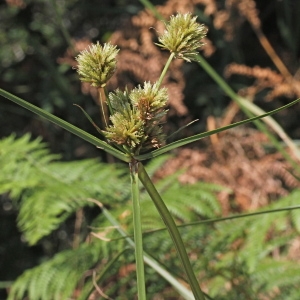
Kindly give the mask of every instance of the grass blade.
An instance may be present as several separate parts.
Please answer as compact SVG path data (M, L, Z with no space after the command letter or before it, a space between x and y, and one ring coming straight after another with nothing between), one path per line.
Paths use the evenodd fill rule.
M271 111L262 115L251 118L238 122L231 124L230 125L213 130L194 135L190 137L179 140L171 143L165 146L153 151L152 152L137 156L134 158L141 161L142 160L148 159L162 154L177 148L183 146L214 134L217 133L248 123L252 122L256 120L261 119L267 116L274 114L295 104L300 101L300 98L299 98L288 104L277 109Z
M157 209L167 228L176 248L180 258L186 274L190 285L196 300L205 300L205 296L201 289L194 273L191 265L184 245L177 227L168 209L156 189L142 164L143 163L139 163L139 177L146 190L150 196Z
M76 135L86 141L102 149L108 153L123 161L128 162L130 161L130 158L120 151L114 148L105 142L101 140L79 128L59 118L52 114L47 112L40 108L20 98L1 89L0 90L0 95L17 104L48 120L49 121L59 126Z

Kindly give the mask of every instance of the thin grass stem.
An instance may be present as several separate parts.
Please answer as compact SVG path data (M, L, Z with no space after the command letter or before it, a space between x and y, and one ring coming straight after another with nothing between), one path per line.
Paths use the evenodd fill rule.
M212 135L244 124L263 118L276 113L293 105L300 101L300 98L299 98L288 104L279 108L269 112L263 115L258 116L238 122L213 130L194 135L189 137L185 138L179 140L168 144L151 152L144 154L136 156L135 155L135 159L139 160L139 161L155 157L177 148L188 144L197 141L201 139ZM281 147L280 143L279 142L279 147Z
M166 63L162 72L158 81L158 89L162 83L163 80L170 65L172 61L175 56L175 53L171 53L169 57L167 62Z
M101 108L100 114L101 114L103 118L103 122L105 125L105 127L108 127L108 123L106 119L107 111L106 107L104 105L106 96L105 95L104 91L102 87L98 88L98 96L99 94L98 102Z
M150 10L157 19L162 21L164 22L165 20L163 16L157 11L155 7L150 1L146 0L139 0L144 6Z
M107 104L109 109L110 115L113 115L114 112L112 107L111 104L108 93L106 86L104 87L103 88L104 93L106 100Z
M187 300L194 300L193 293L192 295L191 291L186 288L186 286L181 283L182 281L178 281L175 277L164 268L163 268L159 262L158 262L152 257L144 251L143 256L144 254L144 259L145 263L151 267L175 288L182 297ZM120 224L106 208L99 202L93 199L89 200L93 202L100 206L101 209L104 215L112 225L116 227L119 232L129 245L133 248L135 247L134 241L130 238L130 237L122 228Z
M177 225L178 228L182 228L190 226L191 226L214 223L225 221L229 221L231 220L243 218L252 217L260 215L273 213L284 212L300 209L300 205L296 205L296 206L285 207L281 208L266 210L249 213L248 213L233 215L225 217L215 218L204 220L196 221L188 223ZM150 230L143 232L144 235L158 232L166 230L168 228L160 228L156 229Z
M109 272L112 267L120 257L122 255L131 248L125 248L116 255L110 260L109 261L97 276L96 280L98 284L104 279L105 275ZM90 297L94 289L94 287L92 284L91 287L89 290L82 292L78 299L79 300L86 300L90 299Z
M246 105L246 101L234 92L231 88L223 79L206 61L199 53L197 59L198 64L205 70L207 74L211 76L211 77L226 94L236 102L244 113L249 117L253 117L253 115L256 115L256 111L252 108L256 105L249 106L251 105ZM293 167L299 171L299 166L284 149L276 138L267 128L263 123L259 121L255 121L254 123L260 131L267 135L267 136L273 144L274 146ZM277 128L270 124L282 139L282 135L283 129L278 132ZM284 132L284 138L289 140L289 146L294 143L289 139ZM294 144L292 149L295 154L299 159L298 153L293 150L298 148Z
M140 164L138 162L134 161L129 164L130 166L131 187L133 206L133 216L134 234L135 248L136 270L137 277L138 299L141 300L146 300L145 281L144 267L143 254L143 241L142 237L141 214L140 209L139 188L138 169Z

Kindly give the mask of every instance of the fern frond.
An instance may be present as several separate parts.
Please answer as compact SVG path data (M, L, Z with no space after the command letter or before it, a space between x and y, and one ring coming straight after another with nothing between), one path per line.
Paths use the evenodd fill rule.
M50 260L38 266L23 273L16 281L13 285L9 295L8 300L22 299L27 295L30 300L56 300L69 299L72 295L78 283L83 277L85 272L94 266L97 262L101 253L101 242L96 242L98 243L84 244L76 249L68 250L58 253Z
M112 201L122 201L127 194L125 186L129 185L127 177L123 176L124 172L123 168L117 168L94 159L85 160L73 162L65 162L57 161L57 156L50 154L48 150L39 138L30 142L30 136L27 135L19 139L12 136L0 141L1 156L0 157L0 167L2 171L0 174L0 193L9 193L11 198L20 206L20 211L18 217L18 226L24 233L26 240L32 245L45 236L54 230L73 213L78 209L92 204L85 200L89 197L96 197L104 203L109 203Z

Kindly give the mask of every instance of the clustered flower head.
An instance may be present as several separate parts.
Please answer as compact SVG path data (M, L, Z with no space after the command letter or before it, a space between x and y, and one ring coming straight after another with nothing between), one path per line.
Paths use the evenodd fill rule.
M105 86L107 81L111 78L114 73L116 69L116 57L119 51L116 46L114 46L109 43L104 44L104 46L100 45L98 41L97 44L93 44L87 49L82 51L76 58L78 64L77 71L80 76L80 80L82 81L91 83L92 86L97 87L101 87Z
M196 22L197 17L192 17L191 13L183 14L172 15L168 23L166 23L166 28L162 35L158 39L160 43L156 44L164 49L168 50L172 53L174 53L176 58L180 58L185 60L189 62L192 60L196 60L197 50L205 44L201 40L206 36L207 32L207 28L202 24Z
M114 112L110 118L113 125L108 126L104 132L105 137L112 142L122 146L135 155L155 147L159 147L165 142L165 136L162 131L161 124L161 119L167 112L164 108L166 105L168 99L167 88L158 88L157 83L152 84L149 82L145 82L143 86L139 86L131 91L130 92L126 91L122 92L119 90L109 94L109 100L114 111Z
M111 116L110 115L111 124L102 131L107 140L119 147L123 147L128 154L135 155L153 148L158 148L164 144L166 138L162 131L161 121L167 111L165 108L168 100L167 88L160 88L161 80L153 84L149 82L145 82L143 86L139 86L130 91L125 90L124 93L118 89L114 92L110 93L107 100L109 105ZM188 14L179 14L172 16L170 20L166 25L166 29L159 39L160 44L158 45L174 54L176 58L180 58L187 61L196 60L197 50L204 44L201 41L205 36L207 32L205 26L197 23L196 18ZM102 46L98 42L79 54L76 58L78 63L77 72L79 73L81 81L88 82L93 86L100 88L104 88L107 82L115 72L116 68L116 57L119 50L114 46L109 43L107 43Z

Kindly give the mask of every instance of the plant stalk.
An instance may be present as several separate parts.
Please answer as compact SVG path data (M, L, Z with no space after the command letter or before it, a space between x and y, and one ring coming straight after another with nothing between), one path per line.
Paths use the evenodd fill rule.
M107 111L107 107L105 105L104 107L105 101L105 96L104 89L101 87L99 87L98 90L98 96L99 94L98 101L98 105L99 105L101 109L100 108L100 113L102 117L102 122L107 128L108 124L106 117L108 115Z
M190 290L187 289L185 284L182 284L182 280L180 281L179 281L171 274L158 263L155 259L145 252L144 253L144 261L167 281L175 288L184 299L189 300L194 300L194 298ZM116 227L119 232L122 236L132 248L136 248L134 242L122 228L120 224L111 214L108 210L97 201L93 200L90 200L100 206L101 209L104 215L109 221L112 225Z
M193 293L196 300L205 300L205 297L201 289L194 273L191 265L184 245L177 227L169 211L158 192L153 184L144 167L141 162L139 163L138 174L141 181L154 203L162 218L175 245L184 268Z
M170 65L172 61L175 56L175 53L171 53L166 63L162 72L158 81L158 89L161 85L163 80Z
M135 161L131 161L129 165L130 167L131 187L133 206L133 212L134 234L135 248L136 270L137 277L138 299L141 300L146 300L145 281L144 269L143 250L142 232L141 221L140 207L139 190L139 181L138 176L139 162Z

